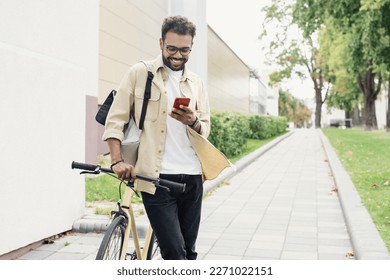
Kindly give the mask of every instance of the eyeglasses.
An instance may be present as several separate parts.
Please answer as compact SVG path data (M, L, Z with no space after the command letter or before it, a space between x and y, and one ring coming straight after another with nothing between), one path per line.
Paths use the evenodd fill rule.
M167 45L164 47L168 50L167 51L170 55L174 55L175 54L179 51L182 56L184 56L188 55L191 51L192 49L189 47L178 48L174 46Z

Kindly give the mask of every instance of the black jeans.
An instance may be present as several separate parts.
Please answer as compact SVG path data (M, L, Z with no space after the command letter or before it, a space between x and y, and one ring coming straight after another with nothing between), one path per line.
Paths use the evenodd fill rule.
M183 260L187 259L194 260L198 257L195 249L195 245L198 233L201 216L201 210L203 190L202 179L202 175L186 175L182 174L174 175L167 175L161 174L160 178L182 183L186 183L186 189L185 193L169 192L162 188L157 188L156 193L153 195L143 192L142 195L144 206L153 229L159 242L162 258L166 260Z

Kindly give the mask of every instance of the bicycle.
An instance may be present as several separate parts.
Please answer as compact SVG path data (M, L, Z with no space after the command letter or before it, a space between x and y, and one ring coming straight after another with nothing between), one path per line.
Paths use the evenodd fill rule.
M111 212L112 220L105 233L96 256L96 260L149 260L157 258L159 254L159 250L158 241L151 226L149 225L143 245L141 246L137 231L137 227L134 213L131 201L133 195L139 196L138 192L134 189L134 182L128 181L124 181L117 177L111 169L106 168L96 165L76 162L72 161L71 169L77 169L84 170L79 174L92 174L96 175L104 173L114 177L120 181L119 190L120 197L117 203L118 210ZM175 191L184 192L186 185L181 183L173 182L165 179L155 178L137 174L136 179L147 181L153 183L158 188L162 188L168 191ZM123 182L127 184L122 198L120 189ZM129 241L131 234L133 238L133 247L129 247Z

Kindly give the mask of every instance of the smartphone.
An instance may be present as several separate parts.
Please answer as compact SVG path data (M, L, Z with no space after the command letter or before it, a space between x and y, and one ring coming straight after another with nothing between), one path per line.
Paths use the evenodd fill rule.
M190 102L190 98L182 97L177 97L174 102L174 103L173 107L179 109L180 109L180 105L188 106Z

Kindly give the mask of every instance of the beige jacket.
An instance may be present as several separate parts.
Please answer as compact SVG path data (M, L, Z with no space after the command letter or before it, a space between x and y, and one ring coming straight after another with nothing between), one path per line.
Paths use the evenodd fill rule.
M136 165L136 171L140 174L153 177L158 177L160 173L161 163L165 145L167 115L167 93L166 86L168 75L163 66L162 54L154 60L149 62L153 65L153 72L154 76L151 91L151 97L149 101L143 129L141 135L138 158ZM132 66L126 73L121 82L115 98L107 117L103 139L114 138L122 140L124 136L123 131L125 124L129 123L130 109L134 104L134 110L136 123L138 123L140 118L147 75L147 70L144 64L141 62ZM185 67L183 74L183 78L180 84L180 88L183 95L191 99L189 106L199 118L201 126L201 135L207 139L210 132L210 112L208 95L200 78ZM138 190L154 194L155 188L153 184L142 181L136 183Z

